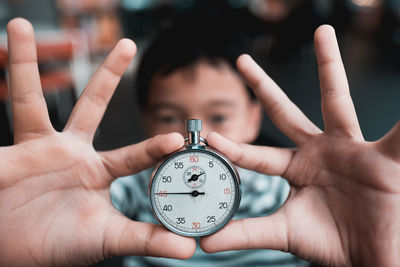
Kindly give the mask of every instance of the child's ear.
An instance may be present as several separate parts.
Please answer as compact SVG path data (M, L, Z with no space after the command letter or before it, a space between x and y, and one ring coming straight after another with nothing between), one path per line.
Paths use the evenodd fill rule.
M262 120L263 112L262 106L261 105L259 101L250 101L249 106L249 112L247 121L246 126L246 131L244 131L246 135L245 137L246 141L246 143L251 143L256 140L259 134Z

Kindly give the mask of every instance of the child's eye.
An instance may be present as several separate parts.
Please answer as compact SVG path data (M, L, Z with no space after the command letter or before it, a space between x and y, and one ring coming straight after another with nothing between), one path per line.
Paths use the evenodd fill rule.
M211 122L217 124L225 122L227 120L227 116L221 115L215 115L211 117Z
M179 118L174 116L162 116L160 117L159 118L159 122L160 122L164 124L174 124L179 123Z

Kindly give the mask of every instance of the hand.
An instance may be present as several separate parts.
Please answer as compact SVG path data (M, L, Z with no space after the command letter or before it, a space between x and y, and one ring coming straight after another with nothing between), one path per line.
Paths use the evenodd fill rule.
M366 142L363 138L349 92L346 76L333 28L325 25L318 28L315 33L315 48L317 57L322 99L322 109L325 127L324 132L315 126L288 98L280 89L249 56L243 55L237 60L238 68L263 104L267 113L280 130L295 142L297 149L287 149L237 144L214 133L209 134L207 138L210 145L224 153L235 163L242 167L273 175L281 175L289 181L291 189L287 202L272 216L234 221L219 232L201 240L201 247L208 252L236 249L268 248L291 252L305 259L329 265L386 266L399 266L400 259L400 123L397 123L393 130L380 140L375 142Z
M138 144L107 152L96 152L92 145L93 136L109 101L121 77L136 51L135 43L126 39L119 42L94 75L79 99L63 132L56 132L51 125L42 92L36 57L36 50L32 26L24 19L14 19L8 24L10 91L14 123L15 145L0 148L0 266L22 266L87 265L111 256L129 254L158 256L180 258L189 258L195 251L195 240L176 235L159 226L129 220L120 214L110 203L109 187L114 178L137 172L149 167L163 156L174 151L183 146L183 137L178 134L158 136Z

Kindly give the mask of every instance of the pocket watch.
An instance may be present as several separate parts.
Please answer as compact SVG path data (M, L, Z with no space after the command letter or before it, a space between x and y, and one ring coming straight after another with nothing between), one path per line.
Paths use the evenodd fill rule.
M150 184L150 200L153 212L162 225L176 233L185 236L197 237L209 235L221 229L232 218L240 203L241 193L240 178L234 166L224 156L210 148L204 138L200 136L201 128L201 120L194 119L186 121L186 127L188 134L186 147L182 150L171 155L163 161L153 174Z

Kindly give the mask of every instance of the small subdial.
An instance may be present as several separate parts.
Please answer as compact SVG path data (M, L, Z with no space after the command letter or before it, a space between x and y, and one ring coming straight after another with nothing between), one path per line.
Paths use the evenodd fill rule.
M185 184L190 188L195 189L199 188L204 185L205 182L207 178L207 176L203 168L199 167L201 166L194 165L189 167L184 171L183 178Z

